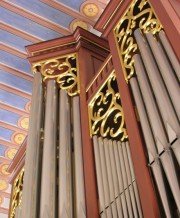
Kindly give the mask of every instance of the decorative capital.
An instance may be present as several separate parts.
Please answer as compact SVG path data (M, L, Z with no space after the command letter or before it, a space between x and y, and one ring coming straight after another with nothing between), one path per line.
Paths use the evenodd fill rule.
M89 118L90 130L90 135L97 135L114 139L117 139L123 141L128 137L125 125L123 109L122 110L121 102L116 79L115 72L113 71L100 88L89 104L88 107Z
M126 81L128 82L128 81L134 74L135 73L133 56L137 51L138 47L134 37L134 32L138 27L144 33L152 32L154 34L158 33L162 28L162 26L153 9L148 1L149 0L134 0L129 7L114 29L114 37L115 37L119 53L121 63L123 67L124 76Z
M52 59L44 60L40 62L33 64L32 69L34 73L40 72L43 78L44 82L51 79L56 80L56 81L60 88L67 91L68 95L73 96L78 94L79 92L78 70L77 58L77 54L75 52L74 54L70 54Z

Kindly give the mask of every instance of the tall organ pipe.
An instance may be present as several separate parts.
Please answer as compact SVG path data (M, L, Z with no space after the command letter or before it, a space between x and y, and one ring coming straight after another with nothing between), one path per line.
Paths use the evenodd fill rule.
M103 187L104 191L105 205L105 207L108 207L110 204L111 203L110 198L110 193L108 183L107 169L106 166L105 153L104 149L103 140L100 136L98 139L99 146L100 158L100 159L102 170Z
M141 218L143 217L142 212L140 200L138 191L137 184L135 179L135 175L133 166L131 154L128 140L126 143L127 154L129 162L130 169L132 181L133 181L133 185L135 196L136 201L138 210L139 216Z
M178 121L171 103L167 92L165 88L159 72L154 59L150 50L147 44L147 43L141 34L139 29L137 29L134 34L139 47L146 70L153 89L153 91L156 97L157 103L163 119L167 132L168 134L168 125L175 131L176 135L180 135L180 130Z
M30 218L35 217L33 218L39 217L38 211L39 207L40 189L40 171L41 173L40 166L41 156L40 152L41 148L40 143L41 134L42 120L42 111L43 91L41 75L38 71L34 76L33 86L33 90L31 104L30 120L28 133L27 148L26 152L25 171L23 187L22 210L22 217Z
M56 82L53 80L49 80L47 83L46 109L45 114L45 120L44 141L43 152L42 173L41 194L40 216L40 218L52 218L57 217L56 210L56 158L56 154L57 124L57 91Z
M163 148L166 151L161 156L161 160L168 180L173 194L176 202L177 206L180 207L180 197L178 181L174 164L172 160L172 156L171 151L168 151L169 147L168 141L162 125L160 117L153 96L150 86L146 77L146 73L140 58L138 56L134 56L135 61L135 65L137 72L138 79L147 111L150 121L156 143L158 149L158 153L162 152ZM155 64L153 59L152 61L152 56L148 56L150 52L151 51L147 50L147 46L144 42L142 37L139 31L137 32L136 33L136 37L139 45L141 49L141 52L144 51L142 54L143 55L143 59L148 66L147 70L149 71L148 75L152 73L154 66L154 71L156 68ZM154 89L155 84L151 84L153 85L153 91ZM160 98L159 93L158 94L158 98ZM170 121L170 117L169 116L168 121ZM160 89L158 82L157 85ZM137 62L136 59L140 59ZM156 88L156 93L157 91L157 86ZM168 103L169 101L165 102ZM166 99L163 100L166 101ZM158 73L160 72L155 72ZM163 106L162 104L161 107Z
M179 80L180 82L180 64L170 44L164 31L162 30L159 32L159 36L165 50L171 62L174 69Z
M122 205L122 210L125 218L128 217L127 207L126 202L124 191L122 176L122 173L120 161L118 150L118 146L117 141L114 140L113 143L114 152L115 156L115 160L117 169L117 174L119 186L120 194L120 198Z
M99 201L100 205L99 208L99 212L101 212L105 210L104 192L103 186L102 169L100 160L99 147L97 136L93 136L94 153L95 157L96 171L98 187Z
M72 153L71 144L71 132L70 125L71 127L70 120L70 105L69 100L67 95L67 91L61 90L59 92L59 101L60 105L59 110L59 218L63 217L72 218L73 218L72 203L72 182L71 155L71 151Z
M139 218L138 217L137 211L135 198L134 194L133 185L133 181L131 177L130 168L128 159L126 147L126 143L124 142L122 142L122 147L123 155L125 163L125 167L128 181L129 190L132 204L132 207L134 215L135 218Z
M84 185L84 176L83 167L82 148L81 129L80 113L79 100L79 96L76 96L72 98L73 104L73 123L74 141L74 145L75 165L75 174L76 194L76 210L77 218L85 218L86 216L85 194Z
M180 104L179 102L180 98L179 85L174 75L173 70L169 63L167 58L160 44L155 38L152 34L153 33L148 33L147 35L146 33L147 39L148 41L152 51L157 63L160 70L162 76L165 82L166 86L171 98L177 114L180 119Z
M108 139L106 138L103 139L104 145L105 156L106 164L107 171L108 181L110 193L110 201L113 202L115 200L114 187L112 173L112 169L110 159L110 157L108 145Z
M160 195L164 208L165 212L167 217L171 217L171 215L168 200L164 182L162 173L159 161L157 158L158 154L156 150L155 144L151 130L149 123L144 106L141 95L136 78L132 77L134 78L131 78L130 83L133 93L136 104L138 110L142 128L144 137L145 139L147 149L149 156L149 161L150 165L153 161L155 162L151 165L152 169L155 179ZM135 58L135 62L138 61L140 59ZM138 72L138 69L135 71ZM135 64L135 66L137 66L136 63Z
M123 180L123 184L125 192L125 195L127 203L128 213L130 218L133 217L132 207L131 203L129 190L128 188L128 184L127 177L125 169L125 164L123 155L121 142L118 141L118 148L120 161L122 176Z

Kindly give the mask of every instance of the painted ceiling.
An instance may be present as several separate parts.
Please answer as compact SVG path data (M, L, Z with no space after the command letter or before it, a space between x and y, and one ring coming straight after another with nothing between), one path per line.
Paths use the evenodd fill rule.
M79 26L90 31L98 34L98 32L92 28L108 3L108 0L1 0L0 3L0 217L5 218L7 217L9 205L11 187L9 183L10 176L6 171L18 149L27 135L29 119L29 114L31 102L32 83L33 77L29 63L26 59L27 57L25 46L39 42L48 40L64 36L69 35Z

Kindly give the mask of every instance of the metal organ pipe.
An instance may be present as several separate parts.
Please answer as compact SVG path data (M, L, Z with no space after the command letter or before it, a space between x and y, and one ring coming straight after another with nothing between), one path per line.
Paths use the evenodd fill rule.
M130 168L131 176L133 182L132 182L134 190L135 197L137 206L138 213L140 218L144 217L143 216L141 206L139 195L136 181L135 176L134 170L133 166L132 159L130 151L129 143L130 142L126 141L127 157L128 155L129 164Z
M99 137L98 140L99 145L100 159L101 164L102 168L102 172L103 184L104 191L105 201L105 207L108 207L110 204L110 195L108 183L108 179L106 167L105 154L104 150L103 141L101 137Z
M111 168L112 172L112 175L114 187L114 195L115 193L114 200L115 198L113 207L115 205L116 205L118 214L120 217L122 213L122 210L120 198L120 192L118 180L117 173L117 169L116 165L115 160L114 148L112 140L109 140L109 147L110 159L112 170Z
M112 174L112 170L110 161L110 157L108 145L108 139L104 138L106 139L103 139L103 143L105 154L105 158L106 166L107 174L108 182L110 197L110 202L114 202L115 198L114 192L114 188ZM112 218L115 214L115 216L118 215L114 213L116 213L114 208L112 204L111 206L109 205L112 210L112 216L113 214Z
M80 116L79 97L80 96L76 96L72 98L73 104L73 126L74 142L74 146L75 166L75 174L76 194L76 210L77 218L81 218L86 217L86 210L85 199L84 180L83 166L82 149L81 130Z
M120 207L120 212L121 210L123 211L118 213L122 214L123 212L124 216L124 217L128 217L126 202L125 198L123 185L122 174L121 169L119 156L118 151L118 146L116 141L113 141L113 145L115 157L115 159L117 170L117 174L119 186L120 193L120 197L118 197L118 199L120 198L120 202L122 205L122 210L121 208L121 204Z
M94 153L95 155L96 172L97 177L98 189L99 199L100 203L99 210L100 214L102 211L104 214L105 206L104 192L103 185L102 168L100 160L100 155L98 141L97 136L93 136Z
M102 141L104 142L104 146L105 156L107 171L108 181L110 193L110 201L113 202L115 198L114 189L112 174L112 169L110 159L110 157L108 145L108 140L106 138Z
M56 81L52 80L47 81L47 89L45 119L44 141L43 152L42 174L41 193L40 218L53 218L57 216L56 213L56 160L57 154L56 156L57 126L57 92Z
M126 200L127 202L128 213L130 218L133 217L132 207L131 202L129 190L128 185L127 177L125 169L124 156L123 158L122 146L120 142L118 140L118 147L120 162L122 174L124 187Z
M175 131L176 135L180 135L180 130L178 121L175 113L171 103L167 92L165 88L159 72L154 59L150 50L145 40L142 36L139 30L137 29L134 34L140 50L144 64L146 68L148 76L152 86L157 102L160 111L162 116L167 133L168 133L168 125Z
M110 139L94 136L93 137L93 142L95 158L96 166L97 183L99 195L100 205L99 209L100 217L114 218L119 217L129 218L130 217L138 217L143 218L142 214L138 192L135 179L134 172L132 166L132 161L131 156L129 150L129 146L128 142L122 142ZM103 202L105 202L105 195L107 191L107 202L103 206ZM111 199L110 197L109 190L111 190ZM129 178L127 180L127 173Z
M146 144L148 153L149 155L149 163L153 165L151 165L152 169L155 179L160 195L165 211L167 217L171 217L171 215L168 200L164 182L162 173L159 161L157 158L158 154L156 149L155 144L151 130L147 116L144 106L140 91L138 85L137 81L135 77L134 77L130 79L130 83L133 93L139 114L141 125L143 130L143 134L145 139ZM135 62L139 60L140 59L135 58ZM138 72L138 69L135 71ZM135 65L136 66L137 66L136 62ZM153 162L154 160L154 164Z
M126 147L126 143L124 142L122 142L122 147L123 155L125 163L125 167L128 181L128 184L130 195L131 200L132 204L133 213L135 218L139 217L138 216L137 211L135 198L134 193L133 187L132 185L133 181L131 177L130 170L130 168L127 154Z
M162 76L166 85L166 87L168 91L177 114L180 119L180 104L179 102L180 98L179 85L174 75L173 69L172 68L169 63L167 58L160 44L152 34L153 33L147 33L146 36L149 43L151 49L155 58L159 68ZM180 72L180 69L179 70Z
M175 71L177 76L180 82L180 64L170 44L164 31L162 30L161 30L158 35L159 35L160 39L165 50L167 55L169 58Z
M72 218L73 218L72 196L72 176L71 161L72 157L71 156L72 152L71 143L70 112L70 105L69 100L67 95L67 91L61 90L59 92L59 105L60 103L59 110L59 218L63 217Z
M116 198L119 194L120 192L118 184L117 171L115 163L115 158L114 153L112 140L109 140L109 146L108 144L109 150L110 159L111 167L113 181L114 191L114 198Z
M173 194L176 204L180 212L180 191L174 163L172 155L170 148L170 144L172 141L172 134L169 133L175 131L174 141L178 135L180 130L178 120L175 113L172 105L166 90L152 54L148 45L138 29L135 32L135 37L139 47L146 70L144 68L142 63L140 59L137 55L134 56L135 64L136 71L138 80L143 97L146 108L155 140L159 155L161 161ZM151 90L150 85L146 76L146 71L149 79L152 86ZM158 105L156 105L155 100L153 94L155 95ZM164 130L164 125L166 129L166 133ZM160 114L159 115L158 108L159 107ZM162 124L161 115L163 120Z
M41 148L40 141L41 136L42 118L43 91L41 74L38 71L34 76L33 86L33 90L31 104L30 120L27 144L26 156L25 167L25 171L23 187L22 210L22 217L28 217L26 218L37 217L38 215L39 201L40 193L39 189L40 183L40 172L41 172L40 168L41 156L40 152Z

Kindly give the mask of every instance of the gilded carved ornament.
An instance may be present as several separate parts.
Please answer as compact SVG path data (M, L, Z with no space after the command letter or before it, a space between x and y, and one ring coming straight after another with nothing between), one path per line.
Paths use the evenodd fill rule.
M121 105L120 96L117 85L116 77L114 71L113 71L90 102L88 106L89 120L90 128L90 132L91 136L93 135L97 135L114 139L119 139L123 142L128 136L126 130L123 110Z
M33 64L32 70L34 73L39 72L41 73L44 82L50 79L54 79L57 83L61 89L66 90L69 95L72 96L77 95L79 92L78 70L77 58L77 54L73 53L75 54L70 54L68 55L55 58L46 60Z
M23 184L24 172L24 168L23 168L18 175L14 181L13 185L12 194L12 198L10 210L10 218L14 218L15 217L16 209L17 207L21 207L22 205L22 194Z
M134 32L138 27L144 33L152 32L154 34L158 33L162 28L162 26L153 9L148 1L149 0L134 0L129 7L118 23L114 29L114 36L116 40L117 45L120 58L123 69L125 79L128 83L128 81L135 73L133 55L137 52L138 48L138 46L135 40L134 36Z

